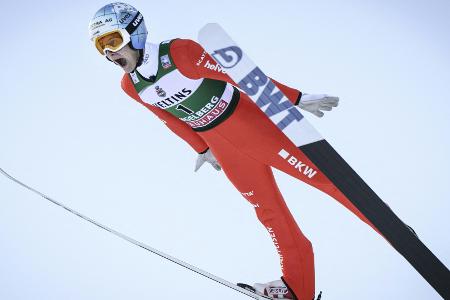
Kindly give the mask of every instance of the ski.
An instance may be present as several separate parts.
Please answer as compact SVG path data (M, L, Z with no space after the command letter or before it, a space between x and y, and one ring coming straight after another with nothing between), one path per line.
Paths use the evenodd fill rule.
M257 294L247 289L241 287L237 285L190 264L163 252L130 237L107 226L100 223L89 217L78 212L62 203L55 200L35 189L27 185L14 177L1 168L0 169L0 174L26 189L43 198L51 203L60 207L72 214L116 236L130 243L169 261L198 274L206 278L236 291L256 300L266 300L271 298Z
M370 225L382 235L423 277L444 299L450 299L450 273L448 269L419 239L416 235L376 194L304 117L297 107L292 104L287 98L264 73L243 51L231 38L219 24L211 23L204 26L199 33L199 42L214 59L219 64L225 69L227 73L269 118L328 179L339 192L334 195L328 191L327 193L342 203L348 203L357 208ZM281 151L279 155L287 155Z

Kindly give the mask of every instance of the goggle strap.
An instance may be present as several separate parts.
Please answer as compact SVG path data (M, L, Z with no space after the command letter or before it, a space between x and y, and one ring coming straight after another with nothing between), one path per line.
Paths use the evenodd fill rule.
M131 35L143 21L143 17L141 13L138 10L137 14L130 23L126 26L125 30Z

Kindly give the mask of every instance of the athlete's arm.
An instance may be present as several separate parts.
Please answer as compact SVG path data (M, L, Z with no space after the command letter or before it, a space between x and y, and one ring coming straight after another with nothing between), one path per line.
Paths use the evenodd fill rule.
M214 59L203 49L203 47L193 40L183 39L177 39L171 45L170 52L173 59L179 70L186 76L193 79L205 78L209 78L228 82L237 87L239 87L224 71L222 67L216 63ZM289 99L295 106L299 103L302 93L298 90L282 84L271 78L274 83Z
M176 134L181 138L187 142L197 153L204 153L208 150L208 146L205 142L190 126L164 110L146 103L141 100L132 83L131 80L127 74L125 74L122 79L121 85L123 90L132 98L146 107L155 114L158 118L162 120L169 129Z

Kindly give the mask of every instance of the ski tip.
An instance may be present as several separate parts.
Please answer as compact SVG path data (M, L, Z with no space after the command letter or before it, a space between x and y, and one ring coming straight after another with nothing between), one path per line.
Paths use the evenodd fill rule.
M200 31L206 28L220 28L220 25L217 23L208 23L206 24L202 27Z
M199 40L203 37L209 36L219 31L224 31L218 23L207 23L200 29L198 34Z

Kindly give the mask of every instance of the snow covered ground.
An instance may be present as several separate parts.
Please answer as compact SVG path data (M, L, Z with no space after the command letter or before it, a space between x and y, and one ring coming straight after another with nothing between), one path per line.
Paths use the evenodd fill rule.
M52 1L27 1L2 3L2 63L0 109L0 167L32 186L85 214L150 245L228 280L248 282L273 280L280 275L277 254L265 230L257 221L252 208L220 173L207 166L193 174L196 154L182 141L168 131L151 113L128 98L120 89L121 70L98 55L88 39L87 25L91 16L105 1L79 1L75 4ZM219 22L267 74L282 82L307 92L328 93L341 96L340 106L321 120L304 113L335 148L404 221L412 226L424 242L446 265L450 266L449 219L450 148L449 129L450 36L450 4L446 1L280 1L265 3L258 1L203 1L166 1L157 4L146 1L130 1L143 13L150 30L150 39L155 42L177 37L196 38L198 30L208 22ZM248 298L135 247L73 216L0 176L0 299L212 299L223 300ZM406 261L381 238L332 199L277 171L278 182L288 204L302 229L312 242L315 250L317 291L323 290L323 299L441 299Z

